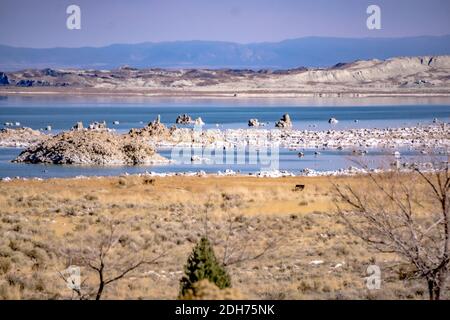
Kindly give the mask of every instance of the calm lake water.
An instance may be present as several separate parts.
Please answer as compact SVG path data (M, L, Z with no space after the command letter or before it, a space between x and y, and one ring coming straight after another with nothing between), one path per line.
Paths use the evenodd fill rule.
M167 125L172 125L179 114L187 113L194 118L201 117L206 124L206 128L246 128L249 118L257 118L261 122L267 123L266 128L273 128L275 122L285 113L289 113L296 129L321 130L330 128L329 117L334 117L340 121L332 129L365 128L380 128L406 126L431 123L434 118L448 122L450 118L450 102L445 100L416 99L394 100L360 100L356 101L306 100L217 100L199 99L195 100L177 99L150 99L136 98L132 99L37 97L0 97L0 127L6 122L19 122L23 126L40 129L50 125L53 132L69 129L78 121L82 121L86 125L94 121L106 121L108 126L120 132L126 132L131 128L141 127L160 115L161 121ZM147 171L164 172L175 172L198 171L214 172L230 169L244 173L260 171L262 164L173 164L161 166L115 167L42 165L24 164L14 164L9 162L20 153L20 149L2 148L0 152L0 177L62 177L82 175L118 175L125 172L138 173ZM299 160L297 152L283 149L279 153L279 169L296 173L305 168L321 171L335 170L351 166L355 158L350 150L321 150L320 156L314 155L314 150L305 150L305 157ZM363 161L373 167L379 166L386 161L386 155L391 155L392 150L369 150ZM421 157L417 152L402 150L403 160L407 161ZM170 156L170 150L159 150L163 156ZM113 125L113 121L119 121L119 125Z

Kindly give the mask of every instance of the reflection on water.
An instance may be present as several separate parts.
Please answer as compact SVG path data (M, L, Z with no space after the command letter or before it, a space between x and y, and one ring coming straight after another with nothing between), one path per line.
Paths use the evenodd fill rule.
M86 124L92 122L105 120L110 127L120 131L127 131L131 128L141 127L160 115L162 122L169 126L174 124L176 117L180 114L187 113L194 118L201 117L206 124L206 128L240 128L247 127L248 120L252 118L258 118L260 123L267 123L266 128L273 128L275 122L285 113L289 113L295 129L320 130L332 128L336 129L410 126L419 123L429 123L435 118L445 121L449 121L450 113L450 101L439 100L442 104L421 105L421 99L410 105L399 104L395 105L384 104L377 99L378 105L363 105L355 106L343 104L344 99L339 106L334 105L328 100L312 100L316 103L297 102L290 100L265 101L253 100L239 100L235 101L225 100L159 100L119 99L94 98L90 100L78 98L69 99L55 98L9 97L5 100L0 100L0 126L7 122L20 122L22 126L26 126L35 129L45 128L49 125L55 130L63 130L71 128L77 121L82 121ZM338 119L339 123L330 127L328 120L332 117ZM318 107L318 101L323 101L322 105ZM361 103L365 100L355 100ZM114 121L120 124L114 125Z

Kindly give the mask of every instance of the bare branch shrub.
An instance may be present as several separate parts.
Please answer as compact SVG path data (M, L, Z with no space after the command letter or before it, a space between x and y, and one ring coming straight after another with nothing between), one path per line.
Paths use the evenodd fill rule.
M426 280L428 287L430 300L439 300L448 274L450 225L449 216L449 191L450 183L449 162L433 164L432 170L424 170L416 167L413 172L403 173L396 171L380 174L368 173L365 185L361 179L358 184L334 185L338 197L336 203L340 215L345 223L354 234L380 252L397 254L410 264L415 276Z
M144 266L156 263L165 253L152 253L150 258L148 252L151 246L145 241L141 241L127 238L127 234L122 223L109 220L105 220L100 223L100 228L96 234L87 233L69 247L62 250L62 254L66 258L67 266L74 265L82 268L81 275L83 279L80 287L73 287L72 289L78 299L84 300L89 299L100 300L106 288L114 283L131 276L135 272ZM65 282L69 281L61 272L60 275Z

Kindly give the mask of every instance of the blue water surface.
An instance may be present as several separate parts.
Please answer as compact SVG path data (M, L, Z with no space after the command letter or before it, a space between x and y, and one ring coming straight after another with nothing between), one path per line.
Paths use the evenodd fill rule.
M381 128L407 126L432 123L433 119L449 122L450 116L450 103L445 100L435 102L427 100L397 100L393 102L382 100L366 101L362 103L335 103L327 101L254 100L162 99L133 99L68 97L26 97L6 96L0 98L0 127L7 122L20 122L20 126L24 126L39 129L51 126L53 132L68 129L81 120L85 125L94 121L106 121L108 126L124 133L131 128L140 128L160 115L161 121L167 125L173 125L177 116L186 113L194 118L201 117L206 124L206 128L247 128L248 119L256 118L268 128L273 128L275 122L285 113L289 113L295 128L312 130L362 128ZM230 169L244 173L257 172L265 167L258 163L232 164L205 164L177 163L160 166L119 166L111 167L89 166L71 166L10 163L22 150L11 148L0 148L0 177L65 177L81 175L119 175L123 173L140 173L148 171L163 172L181 172L202 170L210 173ZM355 157L351 150L321 150L321 155L314 155L315 150L304 150L306 156L300 159L297 155L298 151L282 149L279 154L279 169L297 172L306 168L322 171L342 169L354 164ZM369 150L363 161L373 167L378 167L392 154L392 150ZM410 150L401 150L404 161L420 158L420 154ZM335 125L331 125L327 122L332 116L340 121ZM170 158L170 150L158 150L162 155ZM119 125L114 125L112 121L119 121Z

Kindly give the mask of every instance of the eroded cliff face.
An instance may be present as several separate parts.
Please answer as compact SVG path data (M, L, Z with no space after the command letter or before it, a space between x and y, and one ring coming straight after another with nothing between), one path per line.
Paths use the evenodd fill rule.
M295 79L300 82L337 82L361 83L373 81L385 80L391 82L398 81L399 85L404 80L417 78L418 80L429 79L439 80L440 76L445 76L450 74L450 56L441 56L437 57L411 57L395 58L383 61L378 60L358 61L347 64L341 64L329 69L319 70L311 70L296 75Z
M301 68L275 71L269 70L244 70L222 69L218 70L206 69L183 69L177 70L120 68L116 70L55 70L51 69L33 70L26 70L15 72L5 73L3 78L7 79L8 84L3 84L4 88L44 87L51 88L57 87L62 90L73 88L88 88L100 90L140 90L144 92L155 90L168 90L182 92L186 90L202 92L240 92L252 90L265 90L272 92L291 90L308 91L329 91L333 92L387 90L419 90L431 92L438 90L446 92L450 90L450 56L426 56L422 57L399 57L381 61L377 60L357 61L349 63L340 63L332 67L323 69Z

